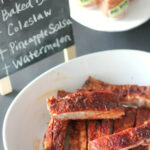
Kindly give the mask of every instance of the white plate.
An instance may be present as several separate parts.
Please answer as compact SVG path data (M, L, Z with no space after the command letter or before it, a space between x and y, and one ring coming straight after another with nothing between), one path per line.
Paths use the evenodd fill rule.
M100 31L116 32L121 31L126 31L134 28L146 22L146 21L150 19L150 0L136 0L133 2L131 2L131 4L128 9L128 11L125 16L121 19L119 20L115 20L105 17L99 10L99 8L98 8L94 10L92 9L88 9L80 7L76 2L76 0L68 0L70 1L70 5L71 17L75 20L81 24L90 28L93 29Z
M63 89L69 91L73 91L78 88L80 88L89 75L93 75L92 76L107 82L118 84L129 84L150 85L150 54L145 52L125 50L115 50L113 51L108 51L96 53L77 58L67 63L62 64L48 71L42 75L37 78L22 90L22 91L15 99L9 108L6 115L3 126L3 139L5 150L42 150L42 140L45 129L49 120L49 116L48 112L46 108L46 103L45 98L56 94L57 89Z

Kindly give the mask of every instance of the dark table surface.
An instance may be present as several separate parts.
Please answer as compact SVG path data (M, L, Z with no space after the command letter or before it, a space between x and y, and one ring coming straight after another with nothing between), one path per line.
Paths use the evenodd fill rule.
M139 27L129 31L116 33L103 32L92 30L81 25L75 22L73 22L73 26L75 39L77 54L77 56L79 56L95 52L113 49L133 49L146 51L150 52L150 21L148 21L148 22ZM31 81L39 75L46 71L47 70L63 62L64 62L63 54L64 53L60 52L56 54L41 61L22 70L10 76L11 78L12 84L14 91L14 92L6 96L0 96L0 128L1 126L0 133L0 150L3 150L2 133L2 127L5 114L9 106L18 93Z

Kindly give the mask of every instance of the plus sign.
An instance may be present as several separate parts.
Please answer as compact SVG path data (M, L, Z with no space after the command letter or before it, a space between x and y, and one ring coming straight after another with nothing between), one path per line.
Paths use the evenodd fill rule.
M6 65L6 63L2 69L3 70L5 70L7 77L9 75L9 71L10 65Z
M7 49L2 50L1 48L0 51L0 55L3 62L4 60L4 53L7 52Z

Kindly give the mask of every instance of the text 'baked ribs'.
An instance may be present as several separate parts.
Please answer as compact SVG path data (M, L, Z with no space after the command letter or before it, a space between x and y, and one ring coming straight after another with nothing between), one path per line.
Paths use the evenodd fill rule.
M142 144L147 143L150 141L150 121L148 121L146 123L142 125L137 127L128 129L111 135L102 137L94 140L89 143L89 150L124 150L136 147Z
M118 95L121 102L124 104L130 105L143 106L150 108L150 86L146 86L130 85L117 85L109 84L99 80L97 80L91 77L90 76L83 86L83 90L94 90L105 91L114 93Z
M77 93L70 94L65 97L61 99L57 99L53 97L52 98L47 100L47 106L50 112L51 116L52 116L58 119L67 120L89 119L114 119L119 118L124 115L124 111L119 105L117 98L117 96L113 94L104 92L75 92Z

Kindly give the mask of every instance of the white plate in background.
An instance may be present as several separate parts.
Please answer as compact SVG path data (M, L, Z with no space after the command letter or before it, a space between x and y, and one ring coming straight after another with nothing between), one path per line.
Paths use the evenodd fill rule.
M73 91L78 88L79 89L88 77L90 75L96 78L110 83L119 84L129 84L150 85L150 54L145 52L129 50L115 50L111 51L100 52L92 54L77 58L67 63L65 63L53 68L41 75L33 81L26 86L15 99L12 103L7 112L4 120L3 129L3 138L4 146L5 150L42 150L42 142L43 136L50 118L46 106L46 98L50 96L55 95L58 89L63 89L69 91Z
M102 31L114 32L125 31L132 29L139 26L144 23L150 19L150 0L134 0L136 1L129 3L132 5L130 5L126 14L123 18L119 20L115 20L108 18L103 15L99 9L100 8L94 9L88 9L80 7L77 3L76 0L69 0L70 6L71 17L79 23L85 26L95 30Z

